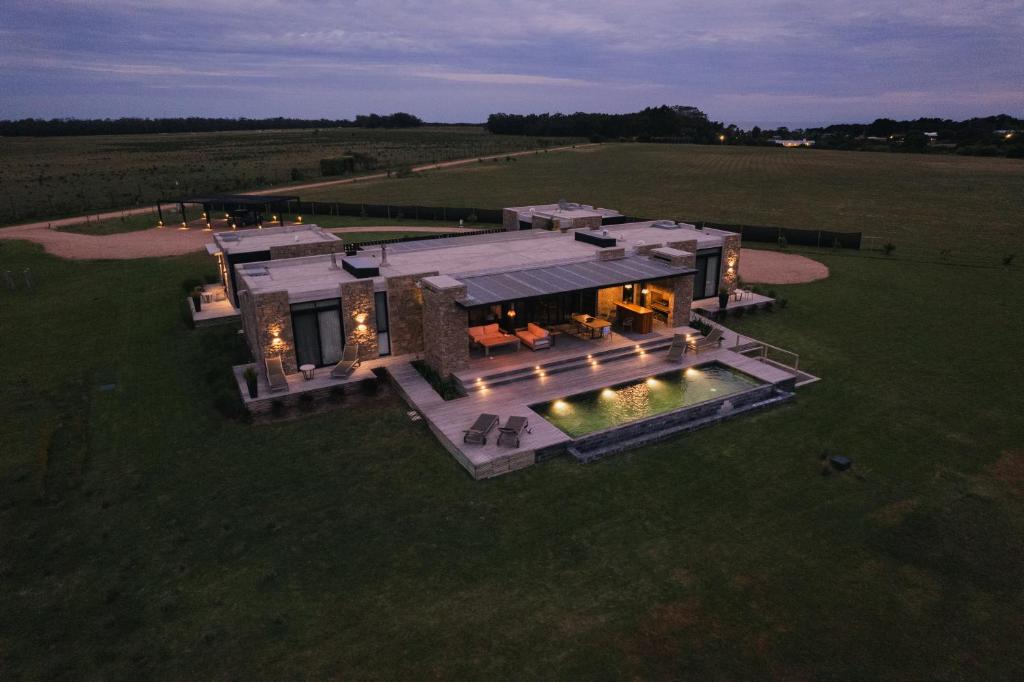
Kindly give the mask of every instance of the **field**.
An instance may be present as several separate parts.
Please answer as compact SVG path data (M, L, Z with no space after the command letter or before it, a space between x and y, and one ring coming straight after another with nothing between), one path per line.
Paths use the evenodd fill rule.
M995 255L1015 238L1020 162L957 158L944 171L925 159L840 153L834 175L819 166L815 154L779 158L776 171L736 171L761 188L800 175L800 195L854 225L854 206L840 210L836 177L859 188L882 184L841 166L856 155L890 160L892 187L871 203L874 219L902 235L894 255L804 250L830 267L832 277L812 284L773 287L790 302L785 310L733 319L731 326L801 354L801 366L824 379L801 390L797 402L584 467L560 459L495 480L472 482L395 395L381 394L372 410L346 409L256 428L223 415L235 409L226 368L244 353L231 330L187 330L180 317L181 282L213 269L205 255L133 261L61 261L24 242L0 242L0 269L35 273L36 292L0 290L0 346L6 359L0 431L0 678L278 679L294 677L648 679L1020 679L1024 674L1024 429L1019 392L1023 321L1015 293L1024 283L1021 267L967 267L906 257L904 241L919 240L922 249L962 248L949 227L970 213L917 177L957 176L989 200L961 193L964 204L984 214L970 234ZM730 159L728 149L622 147L598 152L532 157L500 169L457 170L360 187L344 197L403 202L478 203L490 188L495 206L568 197L643 213L698 210L713 200L692 191L702 173L681 179L695 154L707 172ZM732 199L719 192L721 218L805 226L812 213L785 192L761 206L737 182ZM825 450L849 455L855 470L823 477L819 458ZM654 185L653 158L668 181Z
M562 144L567 140L491 135L476 126L401 130L335 129L158 135L95 136L60 138L9 138L0 140L0 225L141 206L190 194L246 191L298 181L320 180L319 159L336 157L350 151L373 155L379 160L382 169L495 154Z
M302 199L483 207L494 208L552 202L560 198L614 208L630 215L859 232L892 240L899 250L923 249L934 255L945 248L960 254L979 251L1000 256L1015 251L1024 258L1024 160L742 147L632 145L610 145L564 154L542 154L520 157L515 164L477 164L413 177L303 191Z

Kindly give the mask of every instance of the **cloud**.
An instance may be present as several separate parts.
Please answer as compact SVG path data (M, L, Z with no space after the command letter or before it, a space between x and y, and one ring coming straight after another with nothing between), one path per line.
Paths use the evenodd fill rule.
M810 100L841 118L845 109L860 115L881 92L922 114L961 116L1022 108L1017 91L1024 82L1024 0L834 0L826 3L803 0L636 0L628 4L617 0L437 0L428 4L406 0L143 0L4 0L0 11L0 87L27 94L19 102L57 101L65 111L21 111L39 115L74 113L79 91L143 94L170 83L189 89L273 87L284 114L301 115L346 115L367 111L370 104L415 111L440 119L465 120L466 112L513 111L528 107L568 111L586 108L621 111L659 103L694 104L718 119L749 119L757 106L771 106L783 117L801 117ZM197 114L219 105L197 95L191 101ZM947 95L952 92L975 93L961 102ZM111 106L145 99L110 98ZM2 102L6 110L25 104Z

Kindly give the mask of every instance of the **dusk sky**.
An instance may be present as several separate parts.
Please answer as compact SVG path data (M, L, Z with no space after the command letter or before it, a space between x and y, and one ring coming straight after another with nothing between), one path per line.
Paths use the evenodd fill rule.
M625 1L436 0L432 2L293 0L101 0L95 1L1 0L0 9L0 118L48 117L188 116L349 118L358 113L406 111L431 121L483 121L489 113L598 111L626 112L657 104L690 104L727 123L795 126L925 116L960 118L1001 113L1024 116L1024 0L782 1Z

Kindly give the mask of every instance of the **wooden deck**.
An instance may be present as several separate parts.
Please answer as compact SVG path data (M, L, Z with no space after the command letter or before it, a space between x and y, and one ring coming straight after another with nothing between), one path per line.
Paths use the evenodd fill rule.
M217 301L205 302L201 304L201 310L197 312L190 297L186 301L192 316L193 322L196 328L227 324L240 323L240 313L227 298ZM204 285L204 293L219 290L223 293L224 285L216 284Z
M775 299L751 292L745 292L740 300L730 297L726 307L726 313L739 309L763 308L774 302ZM702 313L710 315L714 315L719 312L720 308L717 297L694 300L692 303L692 308L693 312Z

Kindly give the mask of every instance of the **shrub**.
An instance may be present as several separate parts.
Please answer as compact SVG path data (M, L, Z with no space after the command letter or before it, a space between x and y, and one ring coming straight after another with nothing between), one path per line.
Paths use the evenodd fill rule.
M279 418L285 415L287 411L287 407L283 400L279 399L274 399L271 403L271 413L274 417Z
M201 287L203 283L199 278L196 278L188 278L182 281L181 285L183 290L187 295L191 295L191 294L197 287Z
M891 254L895 249L895 245L891 242L886 242L882 247L883 253L887 256Z
M453 380L443 380L432 367L422 360L416 360L411 363L417 371L445 401L450 400L460 397Z
M779 247L782 248L786 248L788 244L788 242L785 236L781 234L778 238L777 242Z
M478 218L478 216L474 213L470 213L465 218L466 222L473 223L477 222Z
M376 395L379 389L379 381L377 377L368 377L360 380L360 389L365 396L371 397Z
M216 273L212 273L208 272L203 275L203 282L206 284L215 284L219 282L219 277Z
M701 318L694 317L689 321L689 326L699 331L702 335L707 336L713 329L712 325Z
M1011 266L1015 256L1014 252L1002 258L1002 264L1007 267Z
M781 298L777 299L776 304L781 308L786 308L788 304L788 300L785 298Z

